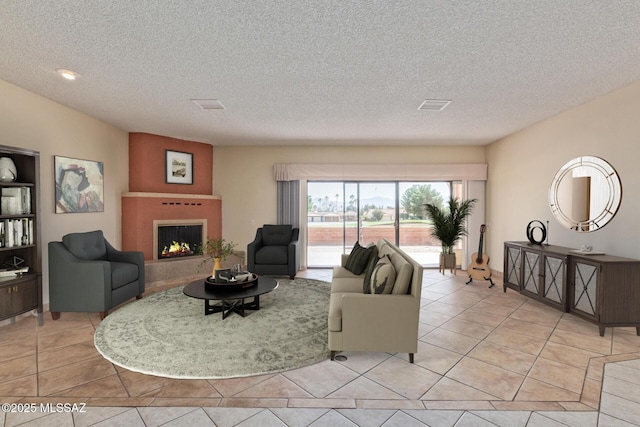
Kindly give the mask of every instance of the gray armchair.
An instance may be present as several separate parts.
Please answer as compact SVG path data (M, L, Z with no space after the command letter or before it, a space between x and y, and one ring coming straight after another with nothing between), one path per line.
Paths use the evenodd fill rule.
M82 233L72 233L64 236L61 242L48 242L49 270L49 284L50 310L54 321L60 318L60 312L99 312L102 320L110 309L133 297L140 299L145 289L144 256L142 252L125 252L114 249L104 238L101 230Z
M261 228L258 228L254 241L247 246L247 252L248 270L259 275L287 275L293 280L299 268L299 228L294 228L290 225L265 225Z

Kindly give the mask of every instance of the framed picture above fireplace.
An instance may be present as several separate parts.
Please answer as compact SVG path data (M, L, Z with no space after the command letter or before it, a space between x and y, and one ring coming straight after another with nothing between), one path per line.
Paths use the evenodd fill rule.
M176 151L166 150L166 183L179 184L193 184L193 153L189 153Z

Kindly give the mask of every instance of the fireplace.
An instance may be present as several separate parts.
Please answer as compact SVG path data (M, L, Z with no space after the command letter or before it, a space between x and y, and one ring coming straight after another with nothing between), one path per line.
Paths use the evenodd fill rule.
M154 235L154 258L158 260L180 258L202 254L202 245L207 236L206 218L199 220L161 220L153 221Z
M158 252L157 229L158 225L192 225L203 224L203 236L220 236L222 232L221 219L221 199L217 196L181 194L153 193L122 193L122 246L123 250L143 252L146 261L158 260Z

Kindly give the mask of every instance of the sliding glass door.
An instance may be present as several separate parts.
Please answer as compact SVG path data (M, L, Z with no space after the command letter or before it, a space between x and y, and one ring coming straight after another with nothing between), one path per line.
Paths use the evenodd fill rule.
M445 203L455 189L455 184L451 182L407 182L403 181L369 182L325 182L309 181L307 185L308 203L308 231L307 263L308 267L330 267L340 263L340 255L349 252L357 240L363 245L375 242L382 237L392 241L424 266L437 266L441 243L431 235L431 227L424 215L423 204L428 203Z
M426 219L424 204L433 203L437 205L442 205L450 198L452 182L399 182L400 215L398 239L397 244L404 251L423 266L437 266L439 262L439 255L441 251L441 244L431 233L431 223Z
M328 267L340 264L340 255L345 252L345 243L348 235L353 234L353 238L348 239L353 241L357 240L357 232L348 232L349 229L355 229L352 224L357 216L354 212L348 213L350 208L345 203L345 182L307 182L307 200L308 204L307 215L307 266L312 267Z
M392 182L378 182L370 183L358 183L359 190L360 236L359 243L364 246L376 242L381 238L386 238L392 242L396 241L397 200L396 195L396 184Z

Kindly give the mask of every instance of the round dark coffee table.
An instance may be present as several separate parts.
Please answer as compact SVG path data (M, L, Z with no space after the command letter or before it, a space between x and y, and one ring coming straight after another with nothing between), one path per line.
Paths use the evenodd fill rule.
M245 317L245 310L259 310L259 296L270 292L278 287L278 282L273 278L258 276L255 285L246 288L238 287L229 288L229 285L221 285L219 290L214 286L205 286L205 279L192 282L183 288L183 293L190 297L204 300L204 314L208 315L213 313L222 312L222 318L224 319L233 312ZM219 301L219 304L211 304L210 301ZM244 301L249 298L253 298L252 301L246 302Z

